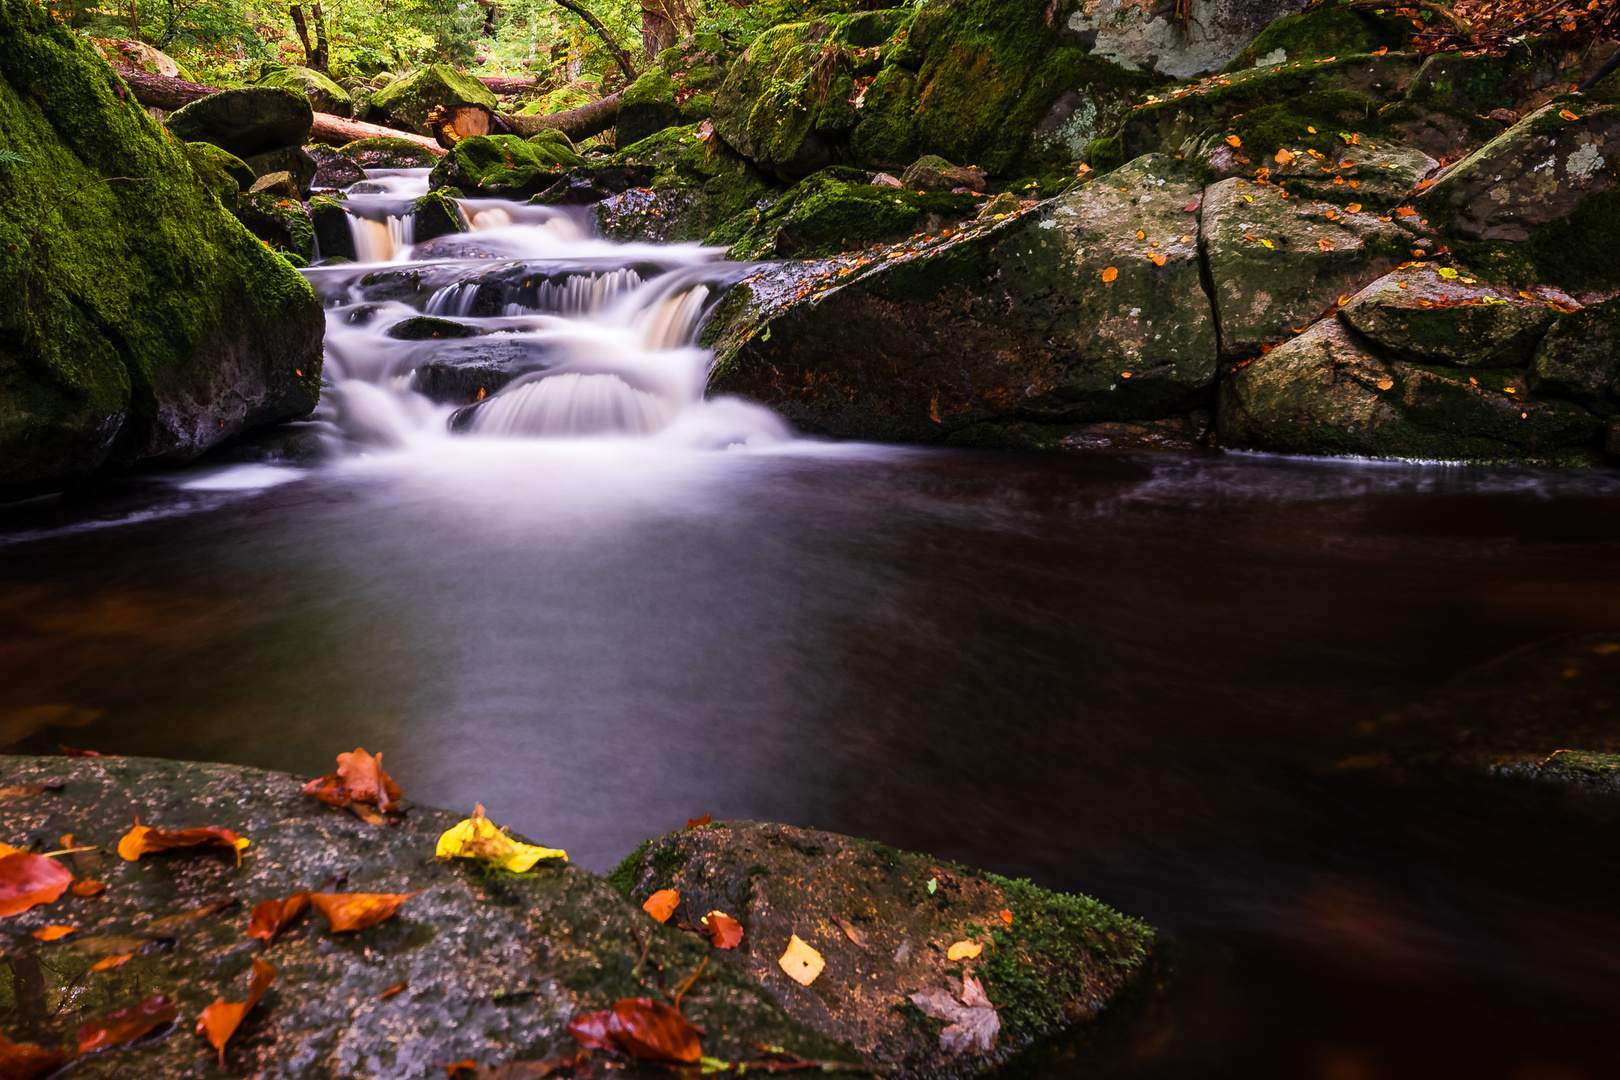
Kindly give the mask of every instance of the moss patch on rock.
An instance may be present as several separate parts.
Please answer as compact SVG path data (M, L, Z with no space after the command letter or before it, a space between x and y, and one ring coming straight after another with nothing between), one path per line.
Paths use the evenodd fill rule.
M616 126L616 144L621 147L628 147L666 128L678 125L681 121L681 110L676 101L677 89L675 81L660 68L651 68L624 90L620 103Z
M339 151L363 168L410 168L431 167L439 161L439 157L420 144L406 139L381 136L353 141L343 146Z
M419 134L431 134L425 122L428 114L437 106L464 103L484 105L492 111L498 111L498 100L481 82L445 64L435 64L423 68L390 84L372 97L370 108L397 122L407 124Z
M349 92L321 73L306 67L281 67L268 69L258 80L259 85L279 87L303 95L315 112L346 116L350 116L353 106L353 101Z
M838 170L828 170L802 181L767 209L749 227L746 235L734 243L729 253L731 258L750 259L774 256L815 257L901 240L919 234L933 234L974 216L979 200L973 196L879 187L838 178Z
M667 129L614 155L608 170L645 170L649 177L644 183L600 203L597 216L605 235L618 240L734 242L756 221L757 205L772 194L774 185L749 162L716 138L703 138L697 126ZM732 223L725 237L719 235Z
M434 188L449 186L468 194L526 197L535 194L554 183L565 171L584 165L586 161L565 143L550 139L530 141L515 135L488 135L461 140L435 167L429 177Z
M1403 18L1327 5L1275 20L1259 33L1254 40L1225 67L1226 73L1321 58L1373 53L1380 49L1398 50L1412 33L1411 23Z

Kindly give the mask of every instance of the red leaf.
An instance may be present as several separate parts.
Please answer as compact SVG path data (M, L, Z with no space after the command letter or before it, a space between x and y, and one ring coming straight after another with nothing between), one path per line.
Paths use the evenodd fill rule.
M78 1029L77 1041L80 1054L125 1044L139 1038L160 1026L173 1021L177 1015L177 1008L174 1002L164 995L155 995L134 1005L113 1011L98 1019L87 1022Z
M422 890L405 894L376 894L354 893L341 894L313 893L307 894L311 904L325 916L332 932L350 932L369 928L393 916L405 901Z
M400 788L382 768L382 754L372 755L358 746L355 751L337 754L338 772L312 780L303 787L303 792L331 805L350 810L370 824L381 824L384 820L371 807L390 812L402 811L398 801L402 793Z
M612 1037L611 1022L613 1015L612 1010L603 1010L597 1012L582 1014L570 1021L568 1030L582 1048L597 1050L614 1050L618 1048Z
M0 1033L0 1076L8 1080L34 1080L70 1060L74 1056L67 1051L46 1049L32 1044L13 1044L4 1035Z
M250 917L249 936L270 945L279 934L310 906L310 892L303 891L281 900L272 899L261 902L254 907Z
M59 744L59 748L65 756L76 757L100 757L106 756L96 751L82 750Z
M5 845L0 845L0 917L15 915L41 904L55 902L72 884L72 873L65 867L46 857L22 852Z
M277 975L274 968L255 957L252 963L252 976L247 1000L243 1002L226 1002L221 998L203 1010L196 1027L197 1034L206 1036L218 1052L220 1067L224 1068L224 1047L244 1018L261 999Z
M712 815L706 814L698 818L689 818L686 824L686 829L691 830L712 824Z
M693 1063L701 1057L699 1037L703 1032L671 1006L645 998L629 998L618 1001L612 1009L578 1016L569 1024L569 1031L581 1046L588 1049L617 1050L639 1058L667 1063Z
M723 912L715 910L704 916L702 921L709 934L713 946L722 949L733 949L740 943L744 934L743 929L738 921Z

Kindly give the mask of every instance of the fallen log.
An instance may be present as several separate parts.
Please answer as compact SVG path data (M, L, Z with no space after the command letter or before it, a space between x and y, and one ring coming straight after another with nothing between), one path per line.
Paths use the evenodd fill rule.
M173 111L202 98L220 92L219 88L121 66L113 65L129 86L137 102L146 107ZM361 139L383 137L403 139L422 146L441 157L444 151L434 140L414 133L343 118L323 113L315 113L309 139L313 141L339 146Z
M539 84L532 78L489 76L480 76L479 81L495 95L507 95L520 93L526 90L534 90L539 88Z
M622 92L618 92L579 108L546 115L513 115L496 113L477 103L460 103L436 107L426 122L433 130L439 146L449 149L464 138L492 134L514 134L527 138L546 130L562 131L572 141L578 142L608 130L615 125Z

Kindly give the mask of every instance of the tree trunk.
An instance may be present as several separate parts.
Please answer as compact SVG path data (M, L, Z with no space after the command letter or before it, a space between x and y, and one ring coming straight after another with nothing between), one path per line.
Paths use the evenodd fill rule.
M544 130L560 130L573 141L578 142L607 131L615 125L622 95L620 91L593 103L571 110L545 115L530 116L504 115L499 117L515 134L530 137Z
M321 4L318 0L311 6L316 30L316 52L307 58L306 66L324 75L329 73L329 47L326 22Z
M576 15L590 25L607 47L624 76L627 82L633 82L637 76L629 55L613 38L605 26L594 14L573 0L555 0L558 4Z
M675 27L662 11L648 5L648 0L643 0L641 6L643 47L645 59L649 65L655 62L659 53L674 44L675 36Z
M171 111L219 92L219 88L121 66L114 68L129 86L137 102L144 106ZM434 140L408 132L315 112L310 135L310 140L339 146L363 138L387 137L403 139L423 146L439 156L445 152Z
M501 77L479 77L480 82L493 93L497 95L507 95L538 88L538 84L533 78Z

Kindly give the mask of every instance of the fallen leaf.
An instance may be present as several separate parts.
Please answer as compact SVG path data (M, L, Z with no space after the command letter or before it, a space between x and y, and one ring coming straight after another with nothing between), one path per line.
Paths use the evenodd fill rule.
M1284 148L1278 150L1273 159L1279 164L1284 165L1292 165L1296 160L1296 154Z
M383 820L376 811L397 812L403 810L398 801L402 793L398 785L382 768L382 754L371 755L359 746L353 751L336 755L337 772L312 780L304 786L303 792L330 804L349 810L372 824L381 824Z
M473 816L459 823L441 835L436 846L435 856L478 858L493 866L517 873L527 872L542 859L560 859L567 862L567 854L563 850L527 844L514 840L487 818L482 804L476 804Z
M1456 269L1447 267L1448 268L1440 268L1436 271L1440 277L1448 279L1454 279L1460 276L1459 272Z
M72 873L64 866L49 858L24 852L0 843L0 917L15 915L39 905L56 901L68 888L72 881Z
M1316 241L1316 245L1322 252L1331 251L1333 247L1332 241L1325 238L1320 238Z
M136 861L146 854L187 847L218 846L234 850L239 864L242 851L251 845L249 840L230 830L218 827L204 827L173 831L155 829L140 825L138 817L135 826L121 838L117 847L118 854L127 861Z
M733 949L740 943L743 937L743 929L738 921L717 909L706 914L701 921L708 930L713 947L724 949Z
M403 981L383 990L378 996L378 1000L387 1000L405 991L408 987L408 981Z
M947 990L931 989L909 995L911 1000L928 1016L949 1021L949 1025L940 1034L940 1048L953 1054L969 1051L987 1052L992 1048L1000 1028L999 1016L986 997L981 983L976 978L964 977L959 1002Z
M644 911L656 921L660 923L667 922L678 906L680 895L678 891L673 889L662 889L652 894L642 906Z
M1117 279L1119 271L1116 266L1108 266L1101 273L1101 280L1106 283L1110 283Z
M38 940L48 942L58 940L78 931L79 927L64 925L51 925L32 931L32 936Z
M1014 917L1012 911L1008 909L1003 909L1000 913L1000 917L1005 924L1012 925L1014 921Z
M94 879L84 879L74 883L71 888L74 895L84 898L93 897L105 891L106 887L105 883Z
M795 934L791 938L787 948L778 961L780 967L793 979L802 985L807 986L817 978L826 965L823 957L813 948Z
M1317 133L1317 129L1313 126L1308 126L1307 129L1308 133L1315 134Z
M191 930L191 924L238 904L237 899L228 895L214 898L200 906L154 920L142 928L142 932L153 937L176 937Z
M1358 203L1350 203L1344 208L1350 213L1359 213L1362 209L1362 204Z
M33 798L48 791L61 791L65 784L59 782L49 783L37 782L24 784L10 785L0 789L0 802L17 801ZM71 843L60 845L70 848Z
M1145 240L1146 236L1145 231L1141 230L1138 230L1136 237L1137 240Z
M1561 109L1558 115L1566 121L1574 121L1579 119L1578 115L1567 109Z
M583 1048L624 1052L642 1059L677 1064L698 1062L702 1055L699 1038L704 1032L689 1021L675 1008L648 998L627 998L616 1002L613 1008L576 1017L568 1026L571 1034Z
M1388 391L1394 387L1394 381L1388 378L1384 378L1379 380L1376 384L1377 388L1381 391Z
M698 818L689 818L686 824L686 829L690 830L710 825L712 822L712 815L706 814Z
M15 1044L10 1041L0 1032L0 1076L10 1080L34 1080L68 1062L74 1055L68 1051L48 1049L29 1043Z
M1399 216L1416 216L1417 212L1413 207L1407 206L1397 207L1395 213Z
M302 891L286 898L265 900L256 905L251 913L248 932L250 937L271 944L279 934L310 906L310 892Z
M224 1047L245 1017L261 999L276 976L275 969L255 957L252 962L252 976L247 1000L242 1002L226 1002L221 998L203 1010L197 1023L196 1033L205 1036L218 1052L220 1068L224 1068Z
M327 919L331 931L337 933L359 931L378 924L393 916L404 902L422 890L404 894L345 893L341 894L308 893L310 904Z
M127 963L135 957L136 953L130 952L106 957L92 965L88 970L92 973L97 973L117 968Z
M1352 298L1350 294L1341 294L1338 299L1338 306L1342 307L1347 305L1350 302Z
M865 932L840 915L834 914L829 916L850 941L863 949L867 948L867 936Z
M76 757L97 758L105 756L99 752L88 750L82 750L59 744L59 749L65 756Z
M1240 137L1236 135L1230 135L1225 138L1226 143L1234 148L1241 147L1242 143Z
M77 1032L77 1042L80 1055L117 1046L133 1041L176 1018L178 1010L174 1002L165 995L154 995L134 1005L113 1011L80 1027Z
M1274 243L1268 239L1261 239L1260 243L1265 247L1269 249L1274 248Z
M956 942L950 945L947 951L947 959L952 962L976 958L982 953L983 947L980 943L965 940Z
M1166 257L1162 254L1153 254L1151 257L1151 261L1157 266L1161 267L1165 265L1167 261Z

